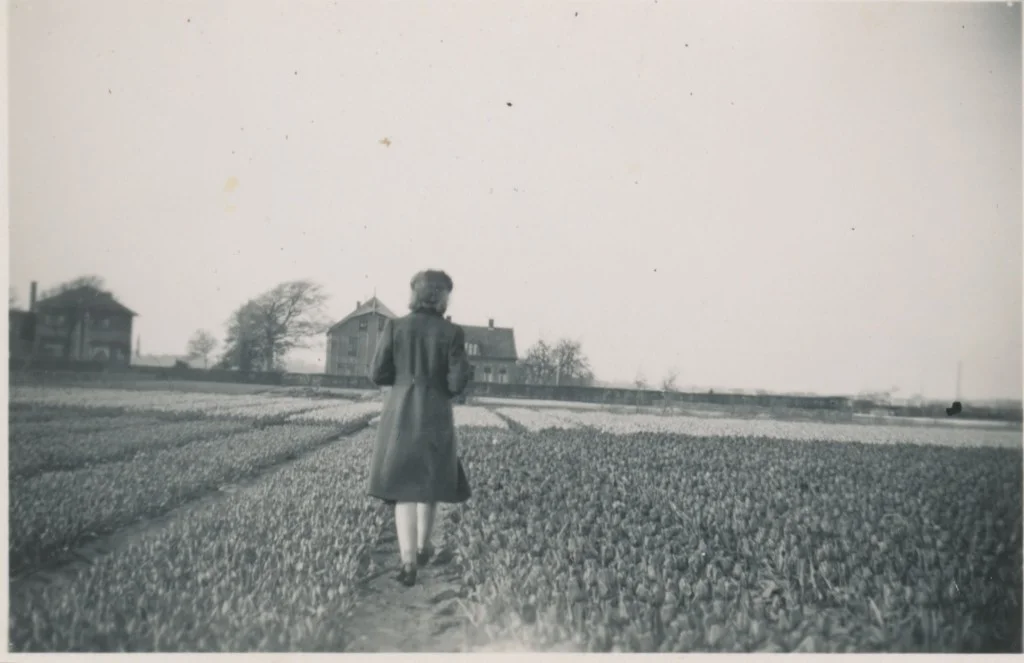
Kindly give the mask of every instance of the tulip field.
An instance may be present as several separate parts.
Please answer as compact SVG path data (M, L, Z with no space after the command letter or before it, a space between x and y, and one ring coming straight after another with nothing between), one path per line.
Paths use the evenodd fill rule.
M1022 611L1022 437L1020 429L850 424L610 413L595 408L458 405L455 410L460 450L474 493L469 502L445 509L443 525L453 558L463 650L650 652L1020 652ZM364 494L380 400L74 387L14 386L10 390L8 451L10 592L9 647L14 652L342 652L358 637L345 618L375 596L359 589L372 571L371 552L393 523L389 510ZM84 546L141 528L142 533L55 580L38 581L79 559Z

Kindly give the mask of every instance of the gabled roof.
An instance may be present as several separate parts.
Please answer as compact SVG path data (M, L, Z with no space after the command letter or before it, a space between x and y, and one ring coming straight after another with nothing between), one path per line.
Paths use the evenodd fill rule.
M328 329L328 333L334 332L334 330L350 320L368 314L375 312L387 318L394 319L398 317L379 300L375 296L369 300L362 303L352 312L333 325Z
M485 327L460 325L464 331L466 343L477 343L480 351L479 358L486 359L503 359L516 360L517 356L513 329L500 327Z
M481 359L514 360L518 358L515 345L514 332L513 328L495 327L487 327L459 325L464 331L466 343L476 343L481 353L477 356ZM362 303L351 313L330 327L328 334L348 321L358 317L376 312L389 319L399 318L375 296L366 302Z
M38 310L54 310L83 307L90 311L96 311L120 313L136 316L137 314L116 300L110 293L100 291L90 286L82 286L39 300L36 305Z

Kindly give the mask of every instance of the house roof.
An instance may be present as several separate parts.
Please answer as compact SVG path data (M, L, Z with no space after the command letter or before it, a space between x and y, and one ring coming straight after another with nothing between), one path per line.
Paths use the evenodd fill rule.
M480 351L479 358L486 359L501 359L514 360L518 358L515 345L514 332L513 328L459 325L464 331L466 343L477 343ZM376 302L376 312L387 318L394 319L398 317L385 305L378 298L374 297L366 302L360 304L355 310L333 325L328 331L329 334L348 321L363 315L373 313Z
M464 331L466 343L476 343L479 347L480 352L479 357L486 359L505 359L516 360L517 356L513 328L487 327L460 325Z
M356 309L347 315L328 329L328 333L334 332L334 330L350 320L364 315L373 313L375 311L379 314L387 318L394 319L398 317L376 297L372 297L371 299L358 305Z
M55 310L82 306L86 307L91 311L97 311L123 313L133 316L138 315L116 300L110 293L100 291L90 286L81 286L37 301L36 306L38 310Z

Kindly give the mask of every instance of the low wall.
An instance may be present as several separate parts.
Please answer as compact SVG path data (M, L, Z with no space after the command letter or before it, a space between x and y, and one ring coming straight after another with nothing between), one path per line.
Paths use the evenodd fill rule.
M691 393L596 387L512 384L473 382L467 390L467 396L513 399L579 402L616 406L644 406L699 404L735 407L785 408L856 413L868 413L880 409L877 404L845 397L772 395L768 394ZM10 359L10 381L16 381L21 376L35 380L45 380L46 376L77 375L87 380L89 374L158 379L242 383L275 386L305 386L371 390L376 388L367 377L318 374L243 372L231 370L129 366L49 358L40 358L27 365L24 359ZM1024 418L1020 409L969 408L957 418L1021 422ZM882 409L892 416L945 418L944 406L923 407L889 406Z

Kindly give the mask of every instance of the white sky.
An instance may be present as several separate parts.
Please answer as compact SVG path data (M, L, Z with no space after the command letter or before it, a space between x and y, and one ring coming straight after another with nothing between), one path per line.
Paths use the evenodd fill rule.
M672 365L680 370L680 384L840 393L891 386L940 398L953 396L957 360L962 358L964 398L1021 397L1022 335L1021 12L1019 4L754 4L690 2L483 3L37 0L13 3L10 25L11 279L23 304L32 279L43 288L82 274L99 273L122 301L137 311L144 352L182 352L189 333L203 326L219 334L236 305L282 280L307 277L322 282L332 295L331 315L339 319L374 290L395 312L404 312L409 277L419 268L444 268L456 283L451 312L459 323L514 325L521 354L540 336L579 338L601 380L630 380L640 368L654 382Z

